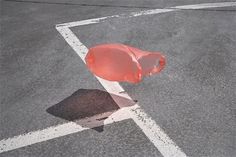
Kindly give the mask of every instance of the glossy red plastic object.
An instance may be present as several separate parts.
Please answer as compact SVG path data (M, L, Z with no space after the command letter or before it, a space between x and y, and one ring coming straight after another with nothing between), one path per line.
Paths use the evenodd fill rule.
M103 44L90 48L85 58L86 64L92 73L101 78L111 81L125 82L136 83L140 82L144 76L155 74L160 72L164 68L165 64L165 57L159 52L149 52L145 51L129 46L121 44Z

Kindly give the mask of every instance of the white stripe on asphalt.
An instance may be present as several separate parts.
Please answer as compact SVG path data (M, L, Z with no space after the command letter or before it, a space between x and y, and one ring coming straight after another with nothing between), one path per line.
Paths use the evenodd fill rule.
M133 12L129 14L125 14L115 15L103 17L90 19L80 21L70 22L56 25L58 26L56 27L64 26L69 27L73 27L92 24L103 22L102 21L114 18L125 18L141 16L146 15L150 15L175 11L183 9L191 9L195 10L200 9L212 8L227 7L231 7L236 6L236 2L223 2L221 3L203 3L199 4L187 5L171 7L164 9L154 9L141 11L137 12Z
M135 109L123 110L124 114L125 114L129 115L140 128L149 139L161 153L164 157L186 157L185 153L181 151L181 150L156 123L156 122L143 111L138 104L136 104L137 108ZM88 51L88 50L83 44L69 28L65 26L56 27L57 29L65 39L68 43L80 57L85 63L85 57ZM125 91L120 85L118 82L113 82L105 80L96 76L95 76L106 90L109 93L123 97L132 100L132 99ZM114 101L120 106L123 105L118 102L119 101L118 97L113 97Z
M123 108L119 110L111 115L104 121L104 125L110 124L115 122L120 121L127 119L132 118L141 129L162 154L165 157L173 156L180 157L182 156L185 157L186 155L164 132L139 106L137 103L135 106ZM108 19L115 18L124 18L135 17L145 15L150 15L167 12L176 11L180 9L199 9L210 8L223 7L236 6L236 2L226 2L222 3L208 3L192 5L180 6L172 7L168 9L155 9L131 13L126 15L124 14L105 17L80 21L61 24L57 25L56 28L58 30L68 43L84 61L85 55L86 57L87 49L79 40L69 28L82 25L87 25L101 22ZM45 141L70 134L75 133L88 129L88 128L80 126L77 122L69 122L67 123L50 127L45 129L31 132L21 135L6 139L0 140L0 153L12 150ZM109 93L112 93L132 100L127 93L125 93L123 88L117 82L113 82L107 81L97 77L100 82ZM111 95L117 104L122 107L122 105L117 98Z
M140 16L144 15L148 15L155 14L164 13L174 11L177 9L153 9L151 10L146 10L137 12L133 12L129 14L125 14L115 15L103 17L90 19L79 21L72 22L55 25L58 27L66 26L67 28L72 27L80 26L84 25L88 25L93 24L100 23L109 19L118 18L127 18Z
M63 124L55 126L49 127L45 129L31 132L17 136L8 139L4 139L0 141L0 153L16 149L34 144L41 142L46 141L67 135L79 132L86 130L90 128L80 126L79 124L86 124L82 121L88 121L91 119L89 118L85 119L76 121L77 122L70 122ZM103 113L105 117L107 115L105 114L111 115L103 122L105 126L106 125L111 124L115 122L126 120L131 118L124 110L132 109L136 109L137 108L136 104L135 106L123 108L112 114L107 113ZM99 124L92 124L89 126L97 127L102 125L98 123ZM93 119L95 119L101 116L99 115L96 116L98 117L94 116Z
M181 6L169 7L172 9L202 9L211 8L226 7L231 7L236 6L236 2L223 2L221 3L204 3L200 4L188 5Z

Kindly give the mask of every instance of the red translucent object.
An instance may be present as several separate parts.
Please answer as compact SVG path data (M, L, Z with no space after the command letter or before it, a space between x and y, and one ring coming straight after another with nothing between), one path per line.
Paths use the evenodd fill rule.
M155 74L160 72L164 68L165 64L165 57L159 52L151 52L145 51L129 46L121 44L103 44L90 48L85 58L86 64L92 73L101 78L111 81L128 82L133 83L137 83L141 81L144 76Z

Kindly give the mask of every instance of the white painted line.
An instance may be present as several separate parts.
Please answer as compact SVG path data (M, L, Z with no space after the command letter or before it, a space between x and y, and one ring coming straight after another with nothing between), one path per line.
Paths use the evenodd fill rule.
M223 2L221 3L204 3L189 5L178 6L166 8L167 9L154 9L141 11L137 12L133 12L128 14L124 14L108 16L104 17L90 19L79 21L65 23L56 25L56 27L66 26L66 28L79 26L92 24L99 23L106 20L116 18L123 18L136 17L146 15L151 15L155 14L164 13L181 10L182 9L201 9L212 8L227 7L236 6L236 2Z
M146 10L137 12L133 12L129 14L125 14L115 15L104 17L90 19L79 21L65 23L56 25L56 27L59 27L57 28L64 26L68 27L66 28L80 26L84 25L88 25L93 24L100 23L109 19L120 18L125 18L136 17L145 15L149 15L163 13L169 12L177 10L178 9L154 9L150 10Z
M201 9L212 8L227 7L231 7L236 6L236 2L223 2L221 3L204 3L200 4L188 5L181 6L169 7L172 9Z
M88 118L80 121L81 120L74 122L70 122L63 124L46 128L46 129L36 131L27 133L22 135L16 136L13 137L8 139L4 139L0 141L0 153L16 149L30 145L49 140L79 132L89 129L88 127L82 126L78 124L83 124L83 123L88 125L91 127L95 127L103 125L98 123L92 124L85 122L90 120L90 118ZM123 108L114 113L110 115L110 113L103 113L104 115L109 114L110 116L103 122L105 126L106 125L111 124L115 122L124 121L122 120L130 119L130 116L125 113L124 110L133 109L137 108L136 104L135 106ZM97 119L96 118L101 116L102 115L98 115L93 117L93 119Z
M153 120L136 104L135 106L123 108L112 114L104 121L104 125L110 124L116 122L132 118L150 140L165 157L185 157L186 155L164 132L156 123L154 120ZM105 20L113 18L124 18L135 17L145 15L153 15L155 14L176 11L180 9L197 9L210 8L221 7L236 6L236 2L226 2L222 3L208 3L192 5L182 6L173 7L168 9L155 9L137 12L132 13L125 15L125 14L99 18L67 23L56 25L56 29L58 30L68 43L75 51L80 57L84 62L84 58L86 55L87 49L74 34L69 28L77 26L86 25L102 22ZM76 122L70 122L63 124L36 131L6 139L0 140L0 153L31 145L34 144L52 139L89 129L80 125L79 124L83 121L87 121L84 119ZM124 89L117 82L113 82L107 81L97 77L97 78L106 90L110 93L132 100L128 94L124 92ZM121 103L117 98L111 95L116 103L121 107L123 107ZM111 113L103 113L106 115ZM96 126L97 124L92 125Z
M156 147L161 153L164 157L186 157L185 153L181 151L181 150L155 122L155 121L150 118L140 107L138 104L136 104L137 108L128 110L123 110L124 114L125 114L129 115L140 128L149 139ZM64 25L65 26L57 26L56 29L58 30L68 43L80 57L85 63L85 57L88 51L88 50L72 31ZM112 94L121 96L126 98L132 100L132 99L128 94L123 91L125 91L120 85L118 82L115 82L107 81L103 79L96 76L95 76L106 90L107 90L108 93L112 93ZM120 104L116 98L117 97L113 97L114 100L119 106Z
M157 125L155 121L149 116L139 107L140 108L129 110L129 114L133 117L132 118L136 123L142 130L149 139L156 147L164 157L186 157L186 155L171 139L161 128L159 125Z

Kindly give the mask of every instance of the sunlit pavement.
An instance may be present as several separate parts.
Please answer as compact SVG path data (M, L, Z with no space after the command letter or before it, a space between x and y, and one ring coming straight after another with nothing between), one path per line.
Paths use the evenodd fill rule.
M167 65L161 74L146 78L139 84L120 83L133 100L137 100L140 106L163 130L187 156L222 156L231 157L235 156L235 86L234 88L236 68L235 62L236 36L236 7L220 7L211 9L191 10L191 9L125 19L113 19L97 24L70 28L72 31L87 48L102 43L117 42L135 46L141 49L152 51L161 51L167 57ZM168 1L162 2L149 1L145 2L125 1L70 1L19 1L1 0L1 61L0 94L1 102L0 117L1 121L0 140L5 139L31 132L38 131L104 112L113 111L119 108L96 78L89 72L83 62L56 29L56 24L83 20L118 14L127 14L136 11L158 8L167 8L192 4L218 2L223 1L182 1L178 2ZM0 156L119 156L163 156L132 119L128 119L97 128L93 128L2 153ZM78 116L73 112L76 108L71 110L68 106L81 108L82 115ZM74 106L72 102L77 102Z

